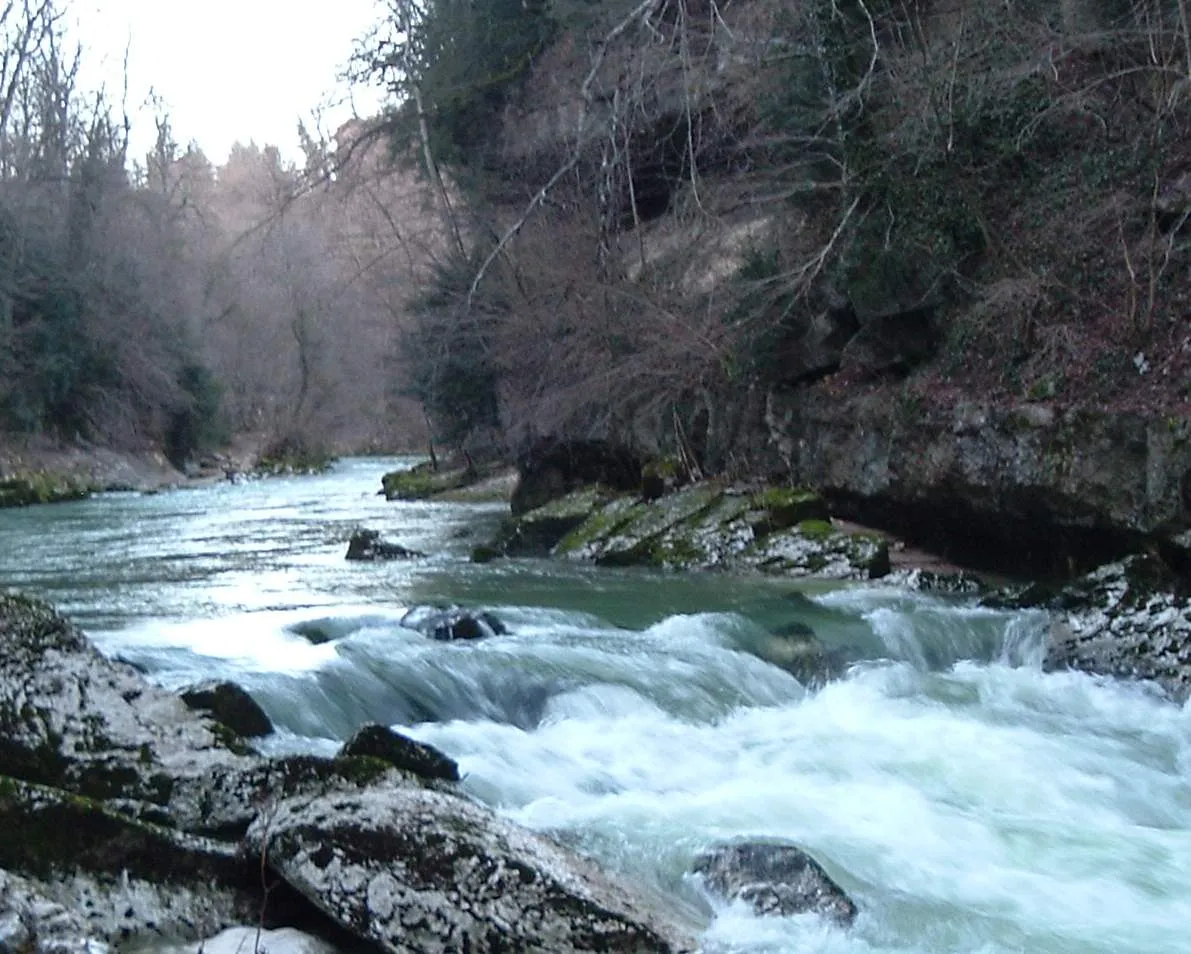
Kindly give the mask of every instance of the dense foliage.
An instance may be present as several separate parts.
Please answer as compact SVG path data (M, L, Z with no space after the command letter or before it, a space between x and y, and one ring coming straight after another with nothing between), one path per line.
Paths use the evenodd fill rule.
M463 435L499 416L504 436L517 442L535 433L619 431L699 453L712 469L743 461L770 392L828 378L838 383L898 380L915 392L963 392L1014 400L1180 402L1191 392L1191 360L1179 324L1191 303L1185 273L1191 262L1191 47L1186 0L1043 0L999 5L890 0L657 0L640 3L526 5L483 21L503 37L491 61L481 55L473 5L393 2L388 46L375 46L371 67L400 95L420 94L427 133L418 143L427 163L440 162L465 199L442 204L460 239L459 267L471 262L471 282L452 268L438 272L438 292L421 298L406 361L424 381L436 367L496 398L477 419L470 389L424 394L444 433Z
M104 94L83 90L76 79L87 51L69 46L64 7L51 1L0 4L0 412L0 443L13 434L136 448L161 448L179 467L204 455L236 434L249 433L263 446L304 447L312 452L421 444L422 417L392 400L388 370L412 277L438 238L419 221L420 193L369 148L357 147L362 129L345 128L340 143L323 143L305 133L306 169L294 168L274 148L237 145L222 166L213 165L196 145L178 146L167 115L158 115L156 144L146 157L130 155L130 122Z

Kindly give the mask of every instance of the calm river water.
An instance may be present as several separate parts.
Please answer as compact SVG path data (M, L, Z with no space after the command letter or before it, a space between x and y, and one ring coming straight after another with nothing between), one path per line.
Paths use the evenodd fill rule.
M1191 946L1191 713L1142 690L1071 674L1042 674L1038 662L1045 621L1037 615L1004 613L878 586L808 587L789 581L609 570L540 561L469 564L468 555L502 517L497 505L388 503L376 495L382 473L409 460L346 460L325 476L178 490L151 496L124 494L0 514L0 584L45 596L84 626L104 651L138 663L169 688L212 676L233 678L254 693L280 728L273 750L331 752L365 720L387 723L442 748L459 761L468 791L521 823L557 835L653 890L679 896L701 913L704 951L944 954L1188 954ZM855 898L863 914L848 932L811 917L756 919L739 905L711 906L684 873L697 852L719 838L788 838L812 852ZM807 693L792 676L749 653L771 628L798 621L865 661L821 691ZM398 625L408 607L440 602L488 609L508 624L511 634L475 644L438 644ZM348 564L346 538L358 523L432 556L410 563ZM312 626L336 638L314 646L299 634Z

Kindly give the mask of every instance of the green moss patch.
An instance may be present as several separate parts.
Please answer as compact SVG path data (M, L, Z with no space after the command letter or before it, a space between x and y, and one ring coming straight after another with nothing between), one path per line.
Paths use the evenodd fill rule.
M0 508L9 508L86 499L91 489L71 478L40 472L0 479Z

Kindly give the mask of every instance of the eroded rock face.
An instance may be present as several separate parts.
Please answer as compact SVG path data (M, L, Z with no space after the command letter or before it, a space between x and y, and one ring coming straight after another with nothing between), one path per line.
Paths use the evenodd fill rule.
M360 756L380 759L396 767L424 778L455 782L460 780L459 768L454 761L432 746L407 737L386 727L378 725L366 725L359 729L340 751L341 756Z
M1092 673L1157 682L1180 701L1191 697L1191 599L1170 570L1154 555L1140 555L1106 565L1070 585L1043 603L1056 617L1044 665L1049 669L1072 668ZM1038 603L1029 593L1025 599Z
M574 952L670 952L695 949L692 943L664 919L635 905L623 889L553 842L515 826L462 797L432 791L394 788L286 800L252 826L246 838L249 852L265 852L271 868L308 899L354 933L395 954L469 951L481 954L515 951L531 954L570 954Z
M206 712L219 722L238 734L247 737L262 737L272 734L274 728L271 721L260 706L245 689L234 683L223 681L210 681L183 690L179 695L189 708Z
M701 876L708 891L723 900L741 900L750 904L758 914L784 916L812 912L822 915L843 926L848 926L854 921L857 911L855 904L812 857L796 846L778 843L748 842L715 846L696 858L693 871Z
M1068 573L1071 567L1084 571L1137 550L1148 540L1167 540L1191 527L1191 417L1052 408L1038 403L1005 407L977 402L928 407L908 392L900 395L885 389L843 396L812 387L794 396L771 394L765 415L770 446L794 481L820 488L838 515L887 530L963 564L1025 575Z

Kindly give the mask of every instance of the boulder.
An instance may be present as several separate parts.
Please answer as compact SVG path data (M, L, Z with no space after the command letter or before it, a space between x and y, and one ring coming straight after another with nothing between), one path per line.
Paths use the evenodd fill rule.
M512 514L518 515L540 507L581 487L598 484L611 489L626 492L635 492L640 484L643 460L627 447L605 440L540 439L518 461L519 480L510 502Z
M18 882L16 895L27 895L27 884L74 914L68 920L55 917L49 927L64 931L69 939L93 936L109 941L154 932L179 932L198 939L191 931L208 932L260 912L259 882L232 845L206 839L136 819L98 801L0 776L0 868L34 880ZM0 937L4 932L4 886L0 879ZM45 910L35 898L28 911ZM9 906L21 907L25 902L8 900ZM46 936L42 930L34 929L34 939Z
M1104 565L1047 599L1037 588L1022 595L1022 600L1049 608L1054 618L1044 665L1049 670L1068 668L1104 675L1155 681L1181 702L1191 696L1191 599L1182 581L1156 555L1146 554Z
M270 735L274 730L273 724L259 704L248 692L235 683L224 681L210 681L181 690L180 696L189 708L205 712L240 736L252 738Z
M842 926L848 926L854 921L857 911L855 904L810 855L794 845L768 842L744 842L714 846L696 858L693 869L713 896L729 901L740 900L749 904L757 914L787 916L811 912L821 915Z
M0 594L0 757L2 772L14 778L54 786L88 797L131 799L158 806L168 805L177 778L202 776L215 766L243 760L241 744L221 726L190 711L178 696L149 684L134 670L103 657L68 621L44 603L12 594Z
M433 639L441 641L472 640L508 634L508 629L497 617L486 611L472 612L456 607L416 607L405 614L399 625L418 631Z
M651 566L660 568L751 570L794 577L837 579L872 579L890 572L888 542L878 534L837 529L826 517L826 504L818 494L804 489L774 488L761 491L724 486L714 481L702 481L653 502L620 496L595 507L586 520L557 543L555 554L608 566ZM532 520L533 513L519 519Z
M460 780L459 768L454 761L432 746L407 737L381 725L365 725L356 732L340 751L340 756L356 756L380 759L398 768L424 778L456 782Z
M588 863L548 839L524 830L465 798L441 792L409 788L374 789L284 800L249 830L245 844L250 857L267 857L271 870L349 931L391 953L466 951L482 954L513 951L529 954L572 954L576 952L672 952L695 949L692 941L665 918L634 903L626 889L600 874Z
M833 515L890 532L953 563L1013 576L1071 577L1155 544L1161 548L1191 527L1191 415L1048 406L1040 403L955 402L909 386L868 388L841 393L829 383L789 394L770 392L764 414L775 472L786 472L791 482L817 487L831 505Z
M39 885L0 869L0 951L10 954L88 954L102 950L103 940L94 935L79 913L45 897Z
M425 461L411 468L387 473L382 478L382 494L389 500L413 501L430 499L442 494L467 486L480 476L470 462L454 463L439 469L430 461Z
M352 533L345 559L352 561L375 561L423 557L425 554L406 548L399 544L381 539L380 531L364 528L358 528Z

